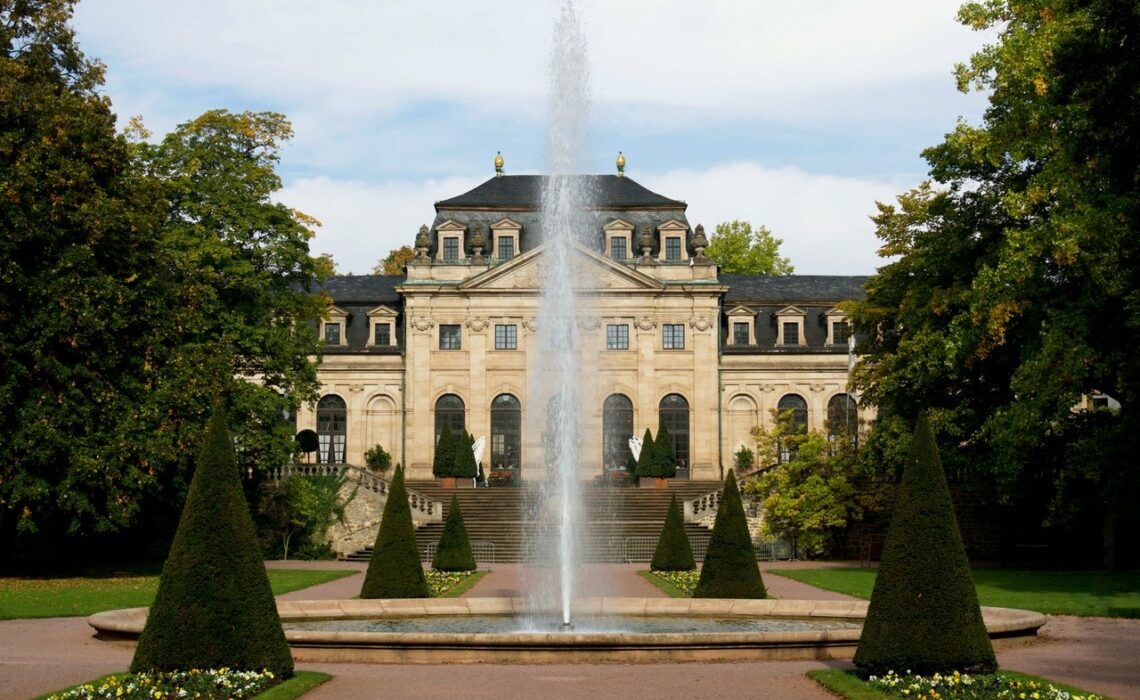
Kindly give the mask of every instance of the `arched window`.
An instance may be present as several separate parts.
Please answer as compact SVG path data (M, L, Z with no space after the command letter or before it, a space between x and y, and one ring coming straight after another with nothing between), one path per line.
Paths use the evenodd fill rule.
M438 398L435 405L435 441L437 442L445 424L452 434L463 434L465 430L465 404L459 396L452 394L446 394Z
M857 403L850 394L837 394L828 401L826 427L829 441L833 443L845 439L854 444L857 439L858 429Z
M606 398L603 407L603 466L605 471L615 471L624 470L630 455L629 440L633 435L633 408L631 400L623 394L613 394Z
M806 435L808 428L808 409L806 400L796 394L787 394L780 399L777 406L781 421L788 420L790 424L786 426L789 433L796 435ZM781 440L779 447L779 461L783 463L788 461L795 455L796 441Z
M492 401L490 413L491 435L491 469L519 469L521 450L521 405L518 399L510 394L500 394Z
M317 430L319 443L317 462L339 464L345 461L347 410L346 403L341 397L334 395L326 395L319 400L317 406Z
M684 469L690 467L689 443L689 405L686 399L678 394L669 394L662 399L659 405L659 424L667 429L672 442L677 461L678 469Z

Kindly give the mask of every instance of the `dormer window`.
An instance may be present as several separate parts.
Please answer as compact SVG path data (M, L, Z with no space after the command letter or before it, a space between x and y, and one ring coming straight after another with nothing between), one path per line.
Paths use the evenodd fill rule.
M736 306L726 313L728 321L728 341L729 345L737 347L754 345L756 341L755 332L755 321L756 313L753 309L743 306Z
M793 347L806 346L806 340L804 333L804 327L805 311L796 307L790 306L781 310L775 315L777 327L777 346Z
M379 306L367 312L370 326L369 345L373 347L392 347L396 345L395 326L397 315L397 311L385 306Z
M335 306L331 306L327 309L326 318L321 321L320 335L325 345L332 346L342 346L346 345L346 330L348 315L345 311Z
M491 224L492 238L492 256L497 260L502 261L509 260L520 253L519 238L522 226L508 217Z
M850 334L850 327L845 313L836 307L827 311L824 315L826 320L827 336L826 344L830 346L847 346Z
M675 219L661 224L658 228L660 239L660 245L658 259L667 262L676 262L687 261L689 256L685 242L688 229L687 225Z
M454 221L448 220L438 226L436 230L437 234L437 245L436 258L443 262L458 262L465 259L464 248L464 239L466 228L463 224Z
M616 261L625 262L631 259L633 249L632 240L634 228L632 224L621 219L615 219L605 225L605 256Z

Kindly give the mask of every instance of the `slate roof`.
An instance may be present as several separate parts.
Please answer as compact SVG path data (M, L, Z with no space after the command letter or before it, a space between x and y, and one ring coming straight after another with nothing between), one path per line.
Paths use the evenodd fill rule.
M530 211L537 211L541 206L541 194L546 175L516 175L492 178L466 193L434 203L437 212L447 209L483 209L487 208ZM612 210L635 209L677 209L684 211L687 206L684 202L668 198L649 190L628 177L619 177L615 175L579 175L574 177L586 180L594 194L593 203L596 208Z
M868 280L868 276L791 275L783 276L728 274L719 274L719 281L730 288L723 299L726 309L737 303L805 303L818 302L831 303L851 299L861 299L866 295L862 285Z
M356 303L363 303L376 305L385 304L401 304L401 299L395 288L404 281L404 275L339 275L327 279L320 289L328 294L338 306Z

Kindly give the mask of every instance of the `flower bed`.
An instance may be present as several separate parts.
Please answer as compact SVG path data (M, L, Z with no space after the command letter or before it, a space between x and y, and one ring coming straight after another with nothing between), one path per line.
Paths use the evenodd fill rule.
M114 674L93 682L79 685L49 696L50 700L81 700L112 699L123 700L175 698L192 698L204 700L216 700L252 698L279 682L270 671L244 671L222 668L216 669L126 674Z
M472 576L476 575L477 571L461 571L453 572L447 571L425 570L425 574L427 581L431 597L443 597L454 588L459 585Z
M700 572L696 570L690 571L651 571L650 574L669 583L679 591L690 598L696 587L700 577Z
M892 671L883 676L869 676L867 684L891 698L904 698L908 700L992 700L1099 700L1099 695L1074 693L1069 689L1060 688L1046 681L1013 674L1002 673L979 675L967 675L956 672L944 675L936 673L932 676L900 675Z

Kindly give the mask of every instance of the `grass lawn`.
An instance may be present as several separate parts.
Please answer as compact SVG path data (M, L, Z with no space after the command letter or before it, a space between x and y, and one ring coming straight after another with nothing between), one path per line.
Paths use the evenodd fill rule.
M290 700L300 697L313 688L329 680L333 677L326 673L307 671L296 671L293 677L255 696L250 700ZM46 700L52 696L59 695L86 685L96 686L116 676L121 680L128 678L131 674L123 673L121 674L110 674L88 682L80 684L39 696L33 700Z
M85 616L101 611L114 609L147 606L151 604L157 589L158 571L130 571L126 572L112 572L72 578L0 578L0 619ZM282 594L358 573L354 570L324 570L272 569L267 571L274 594Z
M1066 615L1140 618L1140 572L1056 571L1013 569L976 568L972 572L981 605L1018 608L1050 614ZM825 569L773 570L769 572L824 589L870 599L877 569L865 568L829 568Z
M914 693L907 695L901 693L887 694L868 684L850 672L837 669L809 671L806 675L836 695L847 700L886 700L909 697L914 697ZM1031 675L1002 670L996 675L1024 684L1032 682L1046 689L1050 685L1072 698L1083 697L1096 697L1102 700L1112 700L1104 696L1094 696L1086 691ZM1023 693L1020 689L1009 697L1039 698L1044 699L1055 697L1044 692L1027 689ZM957 695L941 694L942 698L973 697L983 698L998 697L996 691L993 695Z

